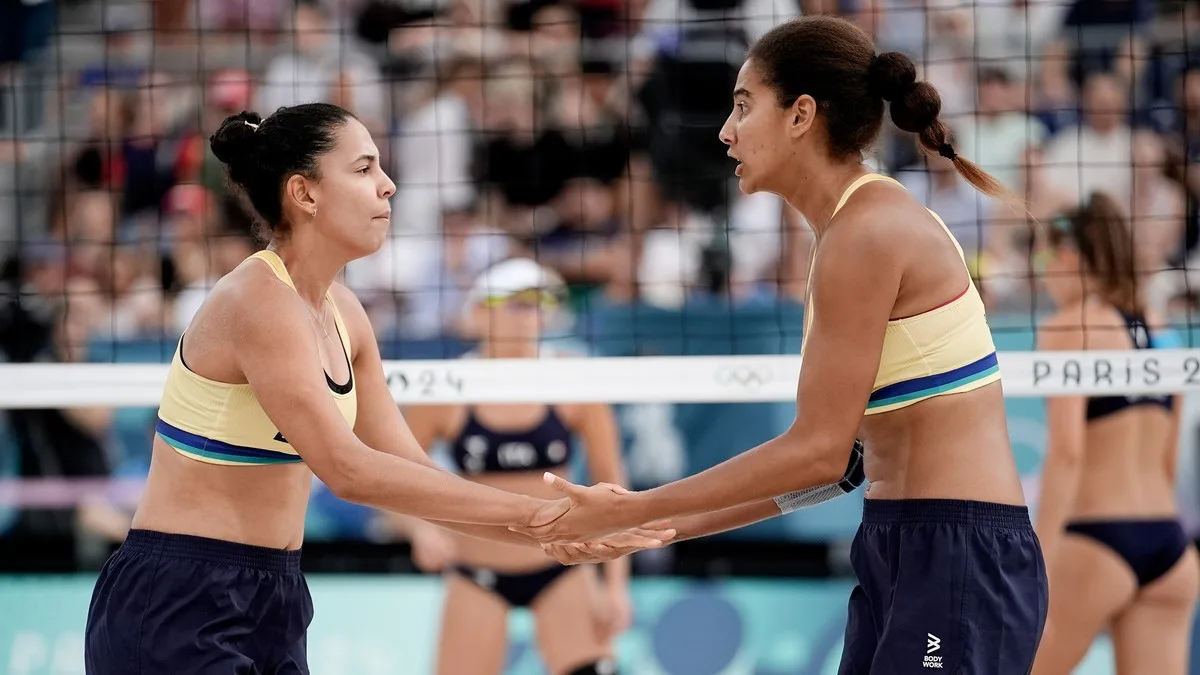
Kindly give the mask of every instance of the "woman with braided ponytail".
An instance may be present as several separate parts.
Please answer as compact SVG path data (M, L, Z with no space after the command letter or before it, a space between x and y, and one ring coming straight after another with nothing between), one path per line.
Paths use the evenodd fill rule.
M950 157L959 173L983 192L1008 197L994 179L957 153L939 117L940 99L932 85L917 81L914 64L901 53L876 54L871 40L854 24L828 16L811 16L779 25L754 44L734 86L732 111L721 132L744 193L766 191L780 195L804 215L815 231L795 420L785 433L700 474L644 492L631 493L608 486L580 487L556 478L546 479L571 497L573 508L553 524L521 529L550 546L567 562L588 560L593 546L579 542L642 523L667 521L679 540L732 529L842 494L862 482L858 454L861 447L867 488L863 520L850 556L859 583L850 597L841 675L932 672L1008 675L1029 673L1047 619L1048 587L1042 552L1029 516L1010 445L996 353L980 296L972 283L960 247L937 215L925 209L893 179L871 173L863 164L863 152L878 136L887 100L897 127L918 135L923 150Z

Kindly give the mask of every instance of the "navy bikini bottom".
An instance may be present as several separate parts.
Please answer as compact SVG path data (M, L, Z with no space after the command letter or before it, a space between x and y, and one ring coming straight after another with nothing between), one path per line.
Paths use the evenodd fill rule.
M1191 544L1178 522L1174 520L1130 520L1126 521L1081 521L1068 524L1065 531L1093 539L1111 550L1123 559L1135 574L1139 587L1143 587L1160 578L1176 565Z

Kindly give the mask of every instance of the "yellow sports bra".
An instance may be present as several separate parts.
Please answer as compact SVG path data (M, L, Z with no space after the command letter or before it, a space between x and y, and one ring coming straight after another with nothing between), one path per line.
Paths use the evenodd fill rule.
M231 384L210 380L191 371L183 360L181 337L170 365L156 424L156 435L181 454L199 461L218 465L268 465L303 461L264 412L249 384ZM337 385L325 374L330 393L346 422L353 428L357 408L352 366L349 379L345 385ZM247 258L264 261L279 278L294 289L294 284L281 259L272 251L260 251ZM331 294L326 296L333 309L336 329L348 364L352 363L348 332Z
M880 363L865 414L877 414L902 408L932 397L969 391L999 380L1000 375L994 344L986 319L983 301L968 275L967 287L957 297L942 305L914 316L890 320L887 325ZM883 180L899 185L899 181L877 174L869 174L859 178L846 189L834 210L834 215L844 206L854 191L869 182ZM810 292L805 307L805 335L813 319L812 297ZM946 232L966 264L961 247L937 214L929 211ZM811 290L812 263L810 263L809 278Z

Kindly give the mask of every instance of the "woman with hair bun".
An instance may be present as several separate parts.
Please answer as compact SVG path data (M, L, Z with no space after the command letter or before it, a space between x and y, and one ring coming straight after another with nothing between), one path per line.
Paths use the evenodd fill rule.
M573 500L573 509L549 525L522 529L547 544L565 561L587 560L595 546L574 543L664 518L682 539L728 530L838 496L868 480L863 519L850 556L859 583L850 596L841 675L931 672L1009 675L1029 673L1043 630L1048 606L1048 587L1042 552L1030 520L1009 440L997 357L983 306L956 241L937 215L925 209L894 180L869 172L862 155L881 130L886 100L895 126L917 135L923 150L945 156L970 183L988 194L1009 198L996 181L957 153L940 118L940 96L929 83L917 81L913 61L898 52L876 54L872 41L854 24L824 15L783 23L753 45L733 91L733 111L719 134L734 159L742 191L776 193L804 215L815 231L795 420L784 434L701 473L661 487L631 494L606 486L582 487L547 477Z
M159 410L149 475L127 539L102 568L91 600L85 638L85 671L90 675L142 673L306 675L306 634L314 609L299 565L306 510L313 475L344 500L414 516L463 533L537 548L537 542L508 528L547 524L570 508L568 500L546 500L472 483L438 468L415 441L386 385L374 333L358 299L334 279L348 262L377 252L387 236L394 185L379 165L379 151L365 127L347 111L324 103L281 108L266 119L247 111L227 118L209 143L260 219L270 243L217 282L184 331L170 365ZM627 533L600 546L614 555L634 545L654 545L670 533Z

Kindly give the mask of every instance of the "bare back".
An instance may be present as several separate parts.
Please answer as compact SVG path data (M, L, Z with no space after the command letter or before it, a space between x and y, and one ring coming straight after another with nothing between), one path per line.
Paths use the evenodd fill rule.
M1177 415L1159 406L1132 405L1113 414L1085 422L1082 471L1071 514L1075 518L1130 518L1175 516L1173 469L1177 444L1178 424ZM1071 328L1079 337L1078 348L1092 350L1128 350L1135 346L1121 314L1105 303L1093 300L1063 310L1049 320L1051 324ZM1151 318L1151 327L1158 325Z

